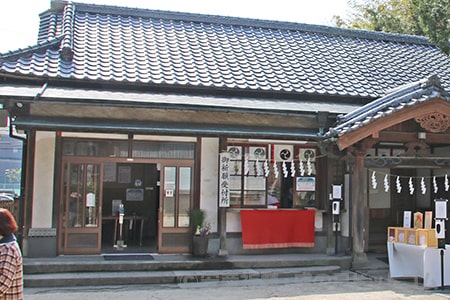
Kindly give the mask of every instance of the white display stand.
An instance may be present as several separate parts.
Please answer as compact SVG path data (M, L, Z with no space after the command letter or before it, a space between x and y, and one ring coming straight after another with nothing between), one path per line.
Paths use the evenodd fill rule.
M390 278L422 278L424 288L436 288L441 287L441 249L433 247L420 246L391 242L387 242L387 246L389 263ZM450 286L450 245L446 245L446 249L444 251L444 286Z

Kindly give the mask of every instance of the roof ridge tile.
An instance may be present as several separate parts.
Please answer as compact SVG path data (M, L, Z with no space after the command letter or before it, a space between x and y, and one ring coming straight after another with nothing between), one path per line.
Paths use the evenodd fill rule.
M122 15L134 17L155 18L188 22L213 23L228 25L241 26L259 28L266 28L318 33L322 34L367 39L381 40L410 43L424 44L429 45L430 43L427 37L404 34L382 32L380 31L356 30L323 25L300 23L285 21L268 20L260 19L203 14L162 10L157 10L119 6L91 4L76 2L71 2L76 6L78 11L83 12L83 11L103 14ZM66 1L64 0L55 0L58 1Z
M64 8L63 12L62 27L63 33L62 31L63 38L61 43L60 52L61 59L67 61L71 61L74 55L73 50L73 34L75 14L75 7L73 3L69 2Z

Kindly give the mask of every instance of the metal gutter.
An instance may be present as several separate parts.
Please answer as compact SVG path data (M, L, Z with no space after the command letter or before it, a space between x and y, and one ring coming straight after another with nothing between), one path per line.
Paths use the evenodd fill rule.
M46 90L48 86L48 82L45 82L42 86L38 93L35 96L33 100L38 100L43 94Z
M25 206L24 199L25 182L25 178L27 162L26 158L27 156L28 141L26 137L19 136L14 134L13 126L13 122L11 118L9 118L9 137L23 141L22 142L22 148L21 171L21 177L19 201L21 202L19 206L19 214L17 222L19 226L17 234L18 241L21 246L23 246L23 238L25 234L24 231L24 218L23 220Z

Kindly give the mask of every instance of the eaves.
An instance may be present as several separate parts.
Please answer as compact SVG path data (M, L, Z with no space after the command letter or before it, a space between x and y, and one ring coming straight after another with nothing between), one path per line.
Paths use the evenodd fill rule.
M42 86L20 85L6 85L0 85L0 101L21 101L25 103L52 103L77 105L128 107L135 108L159 108L200 111L209 111L232 112L256 114L316 117L318 112L328 112L331 116L348 113L361 106L356 104L349 104L338 101L315 101L272 98L249 98L179 94L171 94L144 92L124 91L92 89Z

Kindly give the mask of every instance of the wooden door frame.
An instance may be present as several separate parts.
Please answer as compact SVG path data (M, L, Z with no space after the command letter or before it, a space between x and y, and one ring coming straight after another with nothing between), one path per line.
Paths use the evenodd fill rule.
M164 198L165 194L164 189L164 167L177 167L176 182L177 188L175 198L176 207L178 207L178 203L179 199L178 195L179 171L178 171L180 167L190 167L192 171L191 174L190 206L191 211L195 203L194 198L196 194L195 191L196 174L195 169L195 160L165 160L160 162L160 191L159 200L158 223L158 252L163 253L185 253L190 252L191 246L191 241L190 237L192 233L192 226L180 228L178 227L171 228L163 227L163 218ZM186 238L187 244L183 246L164 246L164 234L173 235L181 234Z
M61 162L61 175L64 176L64 167L67 163L69 167L73 164L95 164L99 166L99 192L96 196L97 206L97 218L98 226L90 228L82 227L84 228L71 228L70 232L74 234L97 234L97 246L94 248L68 248L67 241L67 231L68 229L65 224L68 220L67 212L65 208L65 201L67 201L67 195L64 195L64 189L62 185L65 183L63 178L59 183L60 189L58 205L59 209L58 232L59 232L57 241L59 254L98 254L101 252L102 226L102 215L103 171L103 161L97 158L75 157L64 157ZM66 175L70 177L70 173Z

